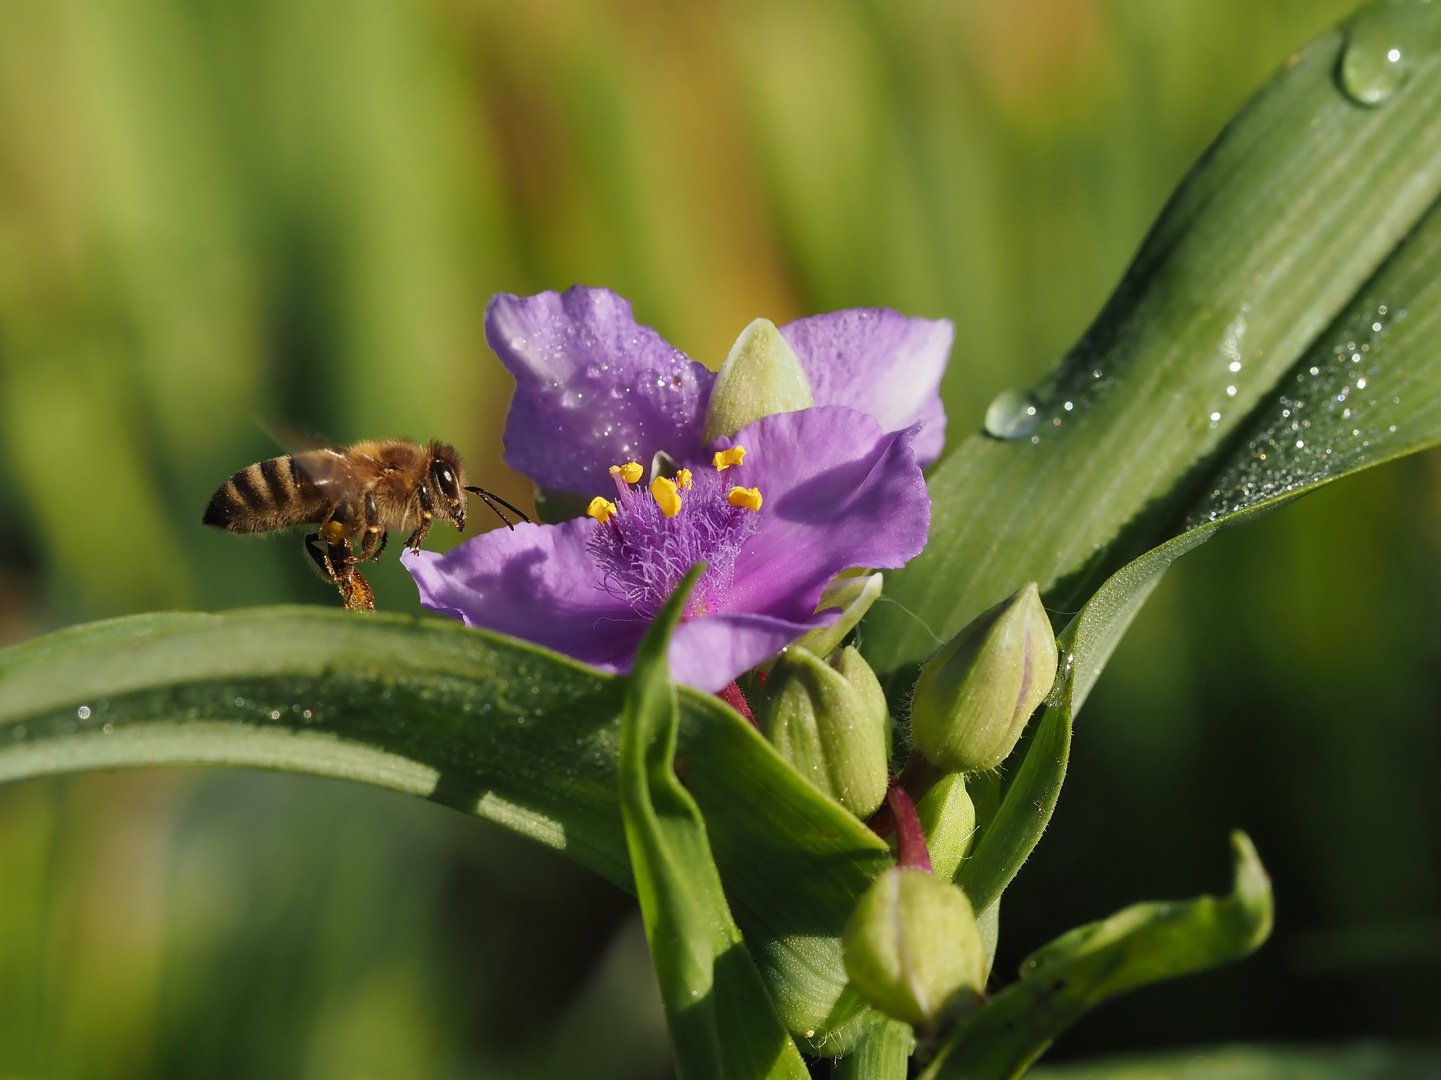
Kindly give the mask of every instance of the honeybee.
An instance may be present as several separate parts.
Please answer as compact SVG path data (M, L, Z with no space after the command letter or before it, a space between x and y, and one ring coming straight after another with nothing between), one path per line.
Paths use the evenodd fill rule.
M337 586L347 609L374 611L374 593L356 564L377 559L386 548L389 530L408 531L407 546L417 552L436 518L464 531L468 492L475 494L511 528L515 527L505 510L528 522L527 515L490 491L465 484L464 466L456 449L435 439L425 445L403 440L367 440L343 448L320 445L293 454L264 460L235 472L210 498L202 523L240 533L265 533L310 523L319 527L305 536L305 550L324 579Z

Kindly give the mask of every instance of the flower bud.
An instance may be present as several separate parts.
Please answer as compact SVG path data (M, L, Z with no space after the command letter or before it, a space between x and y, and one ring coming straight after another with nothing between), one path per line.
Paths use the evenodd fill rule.
M931 1020L958 994L978 995L985 982L985 954L973 910L963 890L922 870L894 867L883 873L861 898L842 935L842 955L848 978L862 997L879 1010L915 1026Z
M836 577L824 588L816 608L818 612L840 607L842 613L835 623L809 632L796 643L819 656L829 656L859 622L882 592L884 575L877 573Z
M814 402L809 382L794 352L771 321L757 318L739 336L718 373L709 401L705 418L704 437L706 443L720 437L730 437L747 425L765 416L811 407Z
M857 651L848 648L836 658L841 671L800 647L792 647L777 661L769 679L766 705L761 719L762 731L779 752L797 771L860 818L868 817L880 804L886 793L888 778L888 716L878 680Z
M1058 656L1055 639L1034 583L1029 583L1008 600L985 612L959 633L924 666L915 687L912 704L912 735L914 743L931 763L948 772L970 772L991 769L1003 762L1017 743L1032 712L1049 693L1055 678Z

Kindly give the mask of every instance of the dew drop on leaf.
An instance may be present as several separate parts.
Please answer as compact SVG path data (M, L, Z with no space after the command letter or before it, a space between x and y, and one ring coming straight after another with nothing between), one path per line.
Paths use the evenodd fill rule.
M1337 73L1339 84L1346 96L1360 105L1375 107L1385 103L1405 83L1420 53L1433 50L1436 46L1434 27L1435 13L1430 0L1384 0L1360 12L1347 29L1347 41Z
M1030 435L1038 425L1040 410L1038 400L1028 392L1019 390L1007 390L999 394L989 405L985 415L984 426L986 433L998 439L1007 440L1021 439Z

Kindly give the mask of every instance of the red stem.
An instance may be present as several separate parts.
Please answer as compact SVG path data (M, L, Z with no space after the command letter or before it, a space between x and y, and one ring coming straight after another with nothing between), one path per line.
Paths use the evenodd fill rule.
M737 683L733 681L715 695L737 711L759 731L759 725L747 703L745 698Z
M887 802L895 819L898 845L898 865L903 868L913 868L933 872L924 832L910 795L898 784L893 784L887 794Z

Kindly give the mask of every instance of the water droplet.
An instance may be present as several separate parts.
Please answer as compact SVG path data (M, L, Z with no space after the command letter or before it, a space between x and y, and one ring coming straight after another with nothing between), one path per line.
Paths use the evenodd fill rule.
M1221 417L1221 413L1217 412L1210 413L1210 420L1214 423L1220 421Z
M107 723L102 727L103 734L110 735L114 733L114 725Z
M1359 12L1347 28L1347 41L1338 72L1340 86L1346 95L1358 104L1373 107L1383 104L1406 82L1418 53L1435 47L1435 11L1430 6L1430 0L1383 0Z
M91 715L91 708L87 705L82 705L77 708L76 713L77 717L82 720L88 719Z
M509 343L512 349L518 352L524 352L528 346L528 342L526 338L522 336L515 336L511 338Z
M1027 392L1018 390L1007 390L999 394L990 404L985 414L984 428L987 433L996 438L1004 440L1013 440L1026 437L1034 431L1039 421L1039 404L1035 397Z
M1242 363L1239 361L1232 361L1229 365L1229 370L1232 372L1239 372L1242 368Z
M1226 392L1228 396L1232 397L1236 396L1238 391L1236 386L1232 385L1226 388Z

